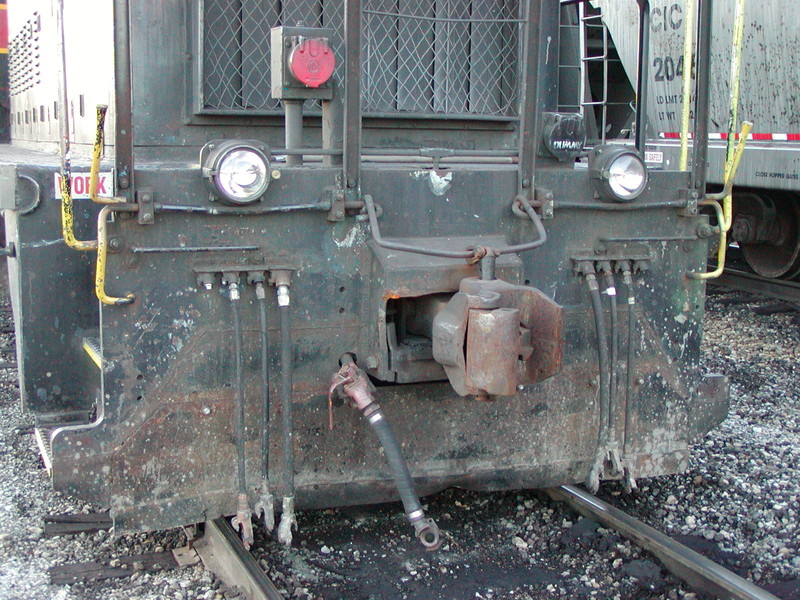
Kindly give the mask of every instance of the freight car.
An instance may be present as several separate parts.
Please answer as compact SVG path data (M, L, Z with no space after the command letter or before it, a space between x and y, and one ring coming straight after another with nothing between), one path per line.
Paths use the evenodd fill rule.
M401 500L421 542L431 548L439 543L438 529L417 498L449 486L498 490L624 477L626 482L686 468L689 443L719 422L727 412L727 380L700 371L707 245L715 230L697 207L705 202L705 163L690 172L646 169L638 146L598 145L586 155L582 116L558 110L560 11L558 1L265 0L176 2L68 0L54 7L44 0L12 6L12 147L5 149L0 189L12 254L9 263L23 404L36 418L36 433L56 488L109 508L117 531L150 530L231 515L245 540L252 537L252 513L270 529L280 512L279 539L291 543L296 509Z
M728 239L739 246L742 256L757 274L771 278L796 278L800 273L800 112L796 109L800 72L793 51L800 43L798 29L784 27L784 16L797 9L793 0L747 0L715 3L711 29L713 34L709 126L709 183L720 186L726 155L731 109L731 91L737 97L738 109L734 114L755 124L737 178L737 192L733 197L733 217ZM683 77L694 70L684 66L684 29L688 20L687 0L652 3L650 14L651 49L648 60L651 89L647 110L649 125L647 132L651 168L669 168L679 163ZM637 48L629 41L635 37L635 24L631 24L631 9L623 3L593 0L602 12L628 77L635 81L637 70ZM741 32L742 42L739 48L740 76L731 83L729 71L737 26Z

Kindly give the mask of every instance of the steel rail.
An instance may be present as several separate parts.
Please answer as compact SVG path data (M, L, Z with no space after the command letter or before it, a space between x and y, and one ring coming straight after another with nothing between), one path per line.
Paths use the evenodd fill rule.
M716 286L729 288L757 294L782 301L800 304L800 283L794 281L765 278L755 274L726 268L720 277L710 282Z
M249 600L284 600L283 596L261 568L255 558L245 549L239 536L225 517L205 522L205 535L193 542L193 547L200 557L207 569L215 573L228 585L242 589Z
M719 598L738 600L778 600L777 597L690 549L622 511L602 501L585 491L568 485L546 490L552 499L566 503L580 514L616 531L624 537L655 555L673 574L686 582L695 589Z

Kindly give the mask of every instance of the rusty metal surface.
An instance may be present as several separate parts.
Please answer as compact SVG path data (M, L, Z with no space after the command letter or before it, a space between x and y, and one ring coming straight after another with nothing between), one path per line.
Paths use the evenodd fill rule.
M464 384L469 389L476 389L480 394L495 395L514 395L517 391L518 380L517 367L523 350L522 337L520 331L519 310L514 308L499 308L491 310L469 310L467 328L469 334L466 340L466 359Z
M133 253L130 248L223 245L257 245L260 252L220 253L218 265L256 266L292 262L298 270L294 279L295 455L298 508L389 500L395 495L387 468L368 459L378 447L353 411L335 408L336 431L327 433L327 377L343 352L354 352L364 364L381 340L376 336L376 320L390 301L385 291L424 296L449 290L477 268L455 260L420 263L408 253L382 254L368 246L366 226L350 220L329 225L323 212L252 216L158 215L155 224L144 229L128 218L112 224L124 250L110 257L108 288L134 291L138 300L133 305L103 309L104 409L101 422L91 429L61 431L54 439L56 484L111 507L119 530L161 527L236 512L232 335L229 303L218 288L208 292L198 287L194 265L208 265L209 253ZM594 246L598 237L640 235L653 229L652 211L639 216L558 209L548 226L552 242L532 254L508 257L508 264L498 263L498 276L535 287L563 306L563 336L545 336L559 319L539 318L548 313L529 297L520 318L531 322L531 340L546 340L545 356L556 356L563 337L562 367L551 377L488 405L459 397L445 381L381 386L375 395L395 429L421 494L452 485L488 489L543 486L583 479L591 465L597 435L596 364L591 313L580 279L571 272L570 254ZM690 418L692 434L710 425L696 386L703 287L681 276L703 265L704 249L698 244L659 245L650 271L635 277L642 339L636 339L635 394L630 403L635 471L640 477L684 468ZM500 194L475 195L475 190L513 189L513 172L489 168L454 171L451 202L466 208L448 220L427 221L426 197L435 198L427 181L402 168L365 170L365 183L383 203L388 235L406 234L415 224L418 233L496 235L512 240L525 237L530 227L514 218ZM247 420L246 449L250 501L258 497L260 457L259 331L254 290L242 289ZM287 169L269 202L290 203L313 195L331 171L316 170L311 175ZM192 172L176 172L161 194L194 197L190 191L201 184ZM685 232L693 223L667 208L659 211L658 231ZM580 173L550 181L566 198L585 193ZM280 481L279 419L272 418L271 481ZM270 303L268 316L273 364L277 364L277 308ZM593 236L567 236L577 218ZM553 372L552 365L535 363L532 377ZM156 181L158 173L144 171L139 180ZM401 197L389 192L409 187Z
M453 387L460 395L514 395L520 385L535 383L553 375L561 365L563 354L563 321L562 308L538 290L529 286L518 286L498 279L489 281L473 278L468 278L461 281L460 290L437 316L433 325L433 357L443 365Z
M678 471L688 463L687 440L716 423L724 408L724 388L702 385L699 361L705 285L683 275L704 269L707 243L695 234L708 218L679 210L686 174L655 172L642 196L619 211L599 204L586 171L537 161L536 192L548 199L547 244L522 254L497 257L494 291L503 301L491 307L468 302L481 269L462 260L428 257L375 247L367 224L351 213L329 222L327 203L340 188L342 171L309 161L301 168L275 162L268 192L253 208L219 210L210 200L194 158L198 147L213 138L253 138L280 149L284 132L280 119L236 120L233 115L195 115L182 87L164 88L162 81L183 81L197 65L163 58L186 55L191 27L174 27L175 23L196 23L189 6L135 1L131 5L132 80L137 100L133 116L137 190L153 190L154 222L143 227L135 215L120 214L110 223L106 283L109 295L135 294L132 305L98 307L90 292L93 269L89 256L68 252L59 239L58 204L48 197L33 220L15 212L10 230L20 254L11 261L23 373L29 400L44 388L43 401L32 410L91 407L99 372L75 367L90 360L73 341L92 325L99 328L103 358L100 399L92 425L60 427L51 436L55 487L109 508L118 532L158 528L211 519L237 510L233 317L219 274L236 272L242 281L280 269L291 269L294 444L297 508L376 502L397 497L389 470L373 458L380 449L366 426L353 411L335 407L336 431L328 431L327 379L344 353L351 353L376 384L375 396L397 436L419 491L425 495L452 484L484 490L547 486L584 480L595 459L599 427L597 338L583 279L573 271L573 256L589 261L647 261L635 274L637 336L633 337L633 388L623 404L631 419L617 419L615 435L631 439L629 461L638 477ZM516 120L448 121L429 115L406 120L364 119L362 145L388 161L360 163L356 193L370 194L381 209L380 226L383 237L462 251L472 246L506 247L536 240L535 225L510 209L522 185L518 163L466 163L481 152L504 152L521 144ZM247 492L251 506L261 495L261 340L256 290L248 282L241 291ZM276 402L270 424L270 482L281 482L284 460ZM463 366L463 389L498 391L497 402L483 403L458 395L441 363ZM441 361L435 360L435 320L452 303L455 333ZM379 154L382 149L423 149L438 156L433 169ZM278 373L278 311L271 288L268 315L270 373ZM470 310L507 310L471 342L467 334ZM93 208L78 211L79 236L92 238ZM626 340L628 305L620 305L619 340ZM71 397L59 405L54 383L61 381ZM43 168L34 172L43 189L54 171ZM447 159L455 151L466 151L457 164ZM52 290L64 291L56 312ZM309 135L317 125L308 117Z

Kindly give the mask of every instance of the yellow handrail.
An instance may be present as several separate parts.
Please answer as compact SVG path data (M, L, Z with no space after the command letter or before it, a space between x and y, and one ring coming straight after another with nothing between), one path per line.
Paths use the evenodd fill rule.
M731 66L730 76L731 80L730 91L730 115L726 153L725 175L730 172L732 163L734 159L734 152L733 135L737 128L738 116L740 79L739 75L741 68L742 51L745 17L745 0L737 0L733 31ZM725 230L729 231L732 224L732 197L730 193L724 198L723 205L725 220Z
M124 203L127 199L119 197L114 197L98 196L97 191L98 185L101 156L104 143L104 131L105 119L108 107L105 105L97 105L96 110L96 132L89 178L89 195L91 200L96 203L105 204L113 204Z
M107 217L115 208L111 206L106 206L100 210L98 215L97 228L97 252L95 282L95 292L97 297L103 304L110 305L120 305L132 303L134 299L134 295L130 293L123 297L114 297L107 294L105 288L106 261L107 253Z
M726 171L724 176L725 184L721 192L707 195L704 201L698 203L699 206L709 206L713 208L716 214L718 226L719 236L717 255L717 266L714 271L703 273L686 273L690 279L705 280L719 277L724 270L727 248L727 234L730 224L726 224L724 207L718 201L730 202L733 183L740 164L748 136L752 127L752 122L744 121L732 161L724 167Z
M77 240L74 233L74 221L73 202L71 186L71 164L69 146L66 147L64 164L61 175L61 200L62 234L65 243L71 248L81 251L90 251L97 250L98 245L96 240ZM106 112L108 107L104 105L97 105L96 132L89 178L89 196L93 202L103 204L117 204L126 202L124 198L97 196L100 162L104 140L104 129Z
M694 30L695 6L695 0L686 0L684 12L684 28L685 32L683 58L682 107L681 121L679 170L684 171L688 169L688 135L691 113L691 91L693 56L693 38L691 34Z
M73 203L71 189L71 170L69 167L69 159L67 156L66 165L62 170L61 177L61 207L62 235L65 242L70 248L81 251L91 251L97 249L97 242L93 240L85 241L77 240L74 234L74 222Z

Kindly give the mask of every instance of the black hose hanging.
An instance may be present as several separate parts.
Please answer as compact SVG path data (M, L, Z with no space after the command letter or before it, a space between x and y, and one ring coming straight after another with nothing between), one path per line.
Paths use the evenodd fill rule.
M341 388L344 393L362 413L374 431L383 449L407 517L421 543L429 550L435 550L441 545L440 532L434 520L426 516L417 494L401 448L392 430L379 405L374 401L370 383L365 373L356 366L352 355L346 354L341 357L342 367L332 378L329 390L329 403L337 389Z
M230 284L230 298L232 307L234 336L235 372L236 402L235 407L235 430L237 457L237 486L239 494L246 494L245 455L244 441L245 435L244 390L243 361L242 352L243 340L239 304L239 294L237 284Z
M258 297L260 322L261 344L261 368L262 402L262 475L264 480L268 480L269 468L269 447L270 437L269 433L270 417L270 393L269 389L270 373L268 352L269 342L267 323L266 300L262 287L262 292Z
M606 327L599 288L594 274L588 274L587 281L590 292L597 336L598 362L599 369L600 423L598 442L602 447L607 441L608 417L610 384L609 369L609 352Z
M406 514L413 525L415 519L425 515L415 490L408 467L399 444L388 422L385 418L378 404L374 403L364 411L364 415L378 438L385 452L385 458L390 468L401 500Z
M280 317L281 343L281 392L283 457L284 461L283 470L283 496L281 520L278 529L278 535L279 541L288 546L292 540L292 531L296 528L293 442L293 430L292 399L293 377L290 299L288 281L288 275L281 273L276 274L277 295Z
M582 272L585 276L590 295L596 328L599 372L599 424L597 450L594 463L587 477L586 486L594 493L599 487L600 474L605 458L605 451L608 441L608 425L610 398L609 352L607 334L601 297L593 263L586 262L582 267Z
M283 437L284 471L283 483L284 495L293 497L295 488L294 479L293 439L292 390L293 369L292 364L291 331L291 323L290 306L280 306L281 352L281 388Z
M618 318L617 295L613 273L610 265L603 265L603 270L606 286L605 293L608 297L610 306L610 331L611 339L610 350L609 383L609 410L608 414L609 436L614 436L615 430L615 424L617 413L618 375L617 371L618 349L619 336L618 331Z
M630 452L629 444L629 435L631 427L631 416L633 405L633 385L634 341L636 329L636 303L633 280L629 264L624 264L622 269L623 277L623 282L627 290L628 314L627 355L626 360L625 421L623 435L623 453L626 457Z
M238 498L236 515L232 520L233 527L240 532L243 544L248 549L254 540L247 490L246 476L245 435L244 385L243 362L243 335L241 323L239 304L240 296L238 280L238 275L226 275L232 309L234 334L235 384L236 390L234 427L235 431L236 459Z
M269 342L266 294L262 275L258 278L254 280L259 310L259 315L261 346L261 392L262 408L261 431L261 458L262 488L260 497L255 506L255 514L262 515L265 529L270 532L274 527L275 522L274 513L274 498L271 492L269 477L270 427L271 405L270 386Z

